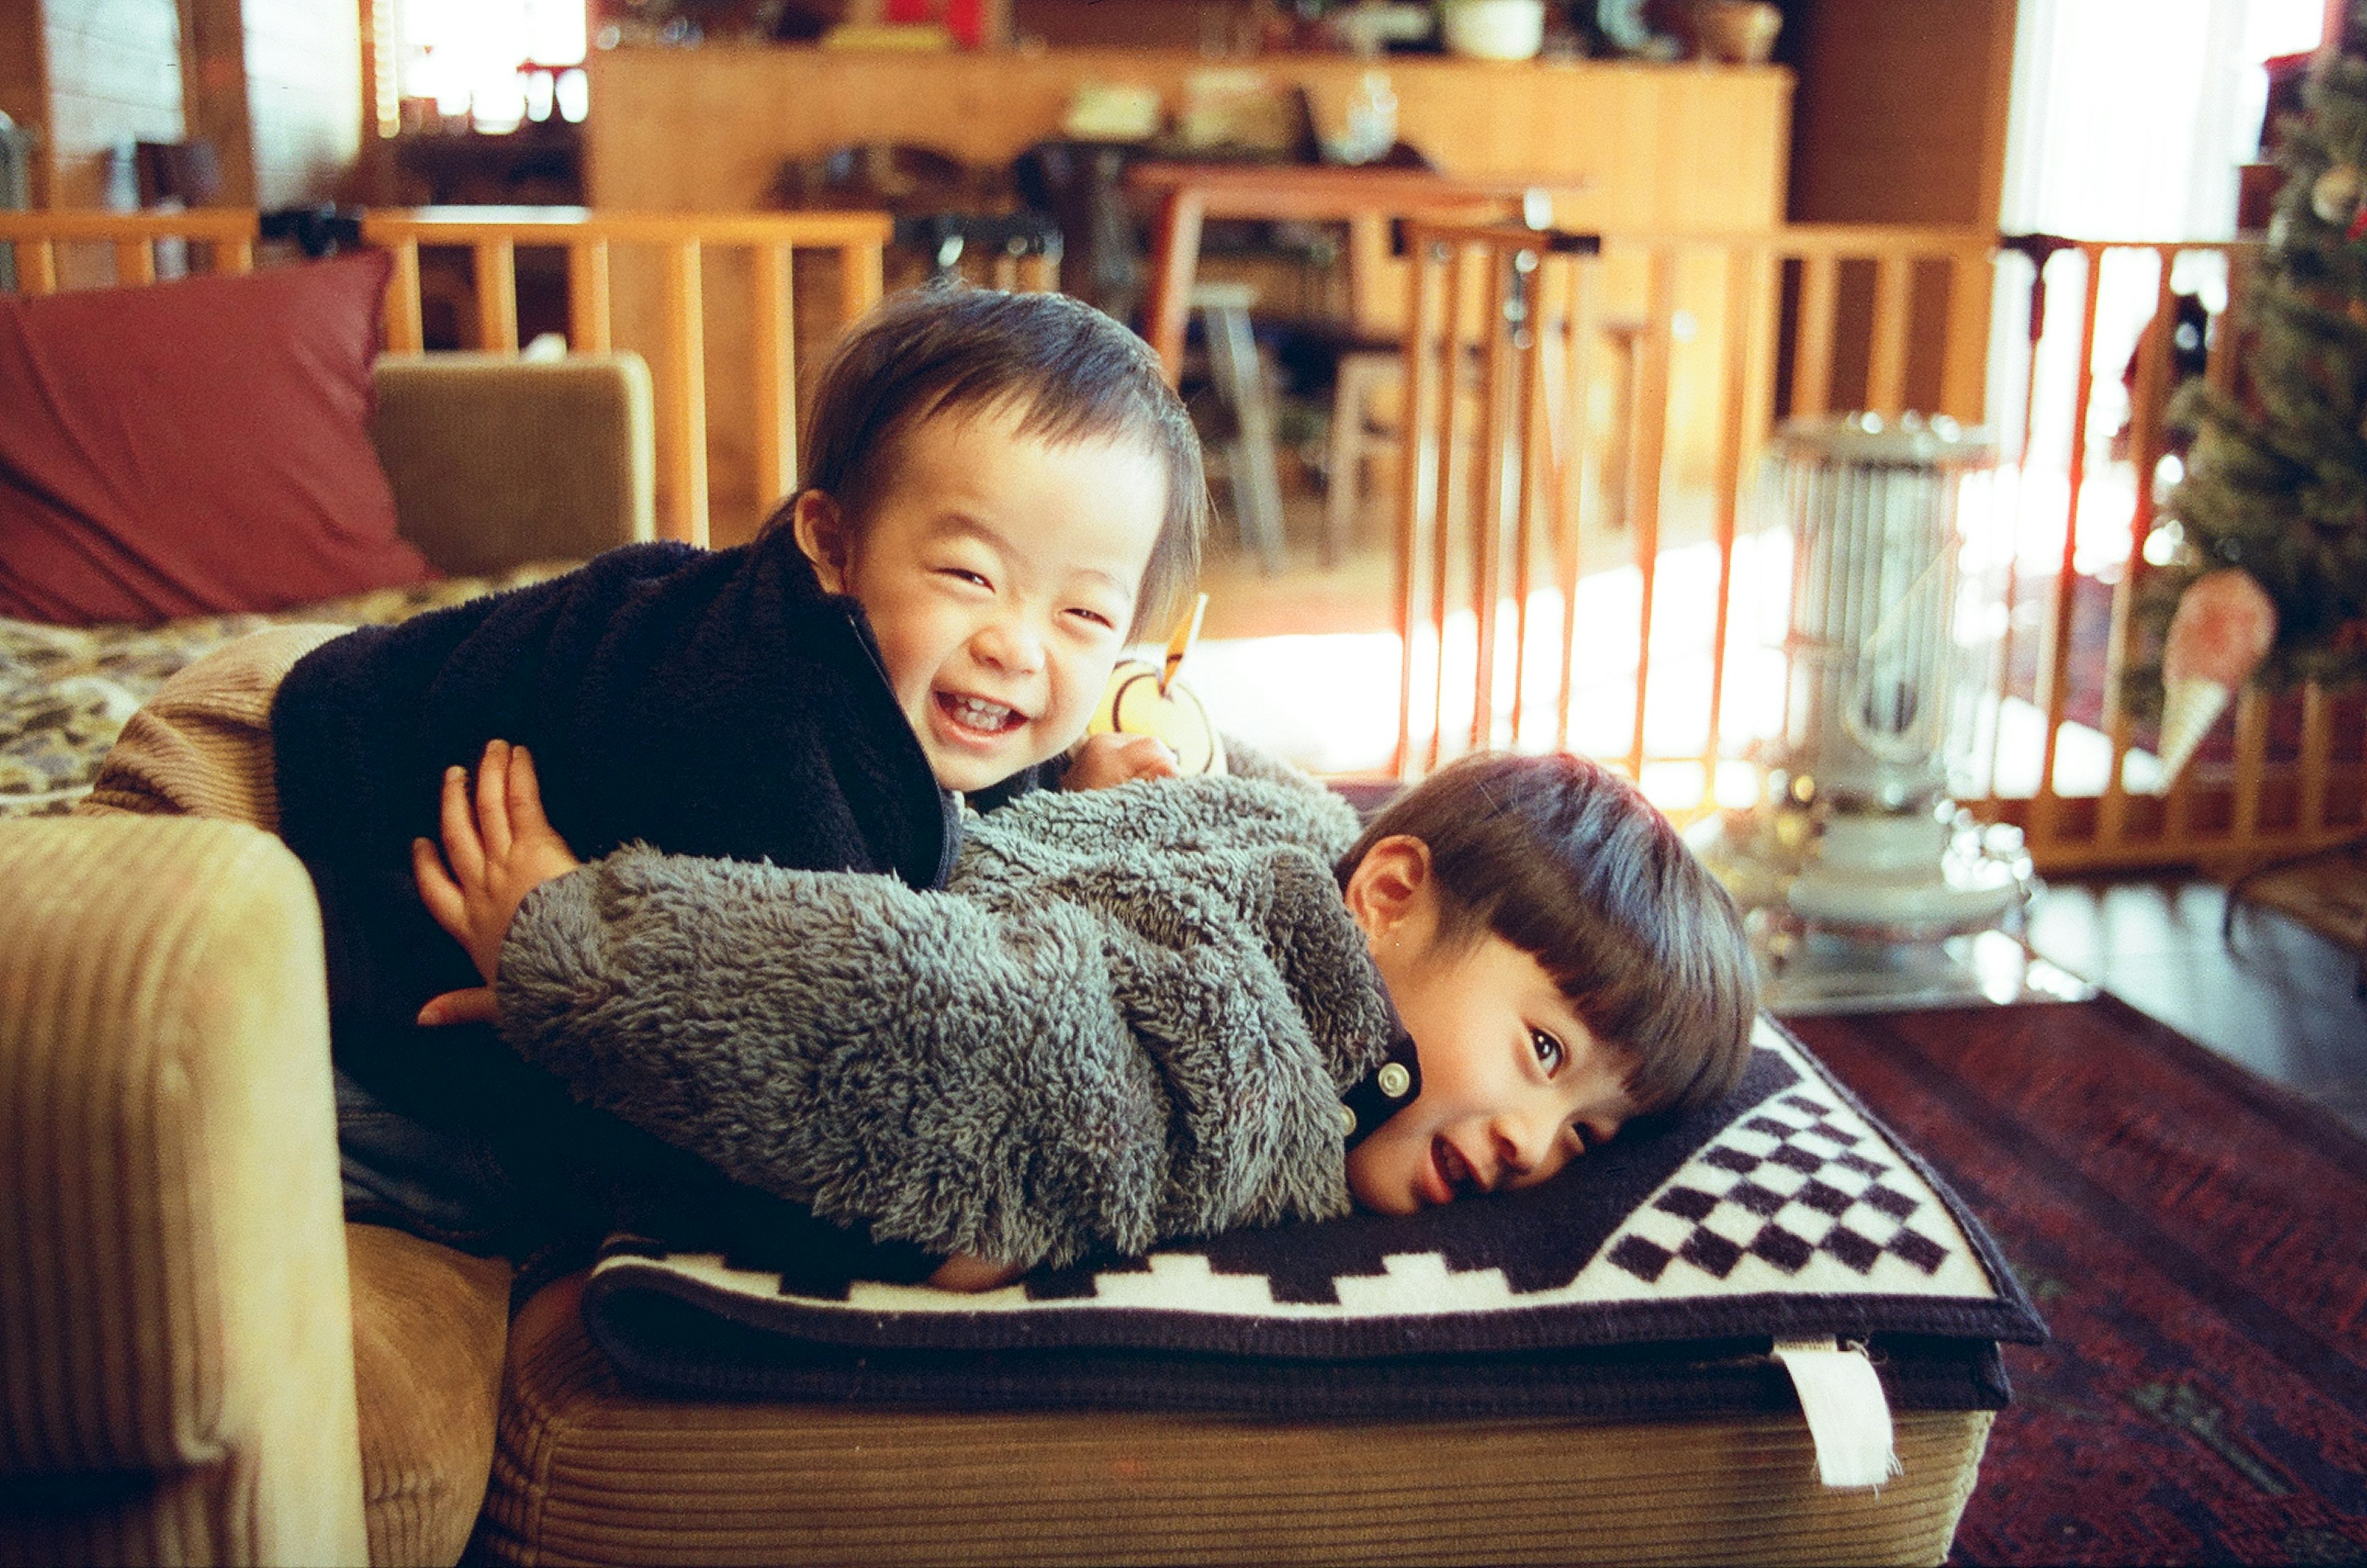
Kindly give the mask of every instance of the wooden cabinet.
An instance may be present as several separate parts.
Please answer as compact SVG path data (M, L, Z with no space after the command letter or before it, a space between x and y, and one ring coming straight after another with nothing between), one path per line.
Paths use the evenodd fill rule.
M1041 53L850 54L804 48L725 45L686 50L624 48L595 53L590 62L593 112L586 128L589 198L596 207L721 211L759 206L783 162L863 141L918 141L977 163L1003 163L1035 141L1054 136L1072 93L1082 83L1131 83L1157 89L1172 109L1191 73L1238 63L1306 88L1319 133L1339 133L1348 100L1366 68L1384 69L1398 98L1399 134L1455 174L1555 175L1577 186L1557 197L1557 219L1567 224L1696 232L1764 227L1783 220L1793 78L1782 69L1586 62L1497 63L1432 56L1395 56L1373 62L1326 55L1279 55L1246 62L1214 61L1183 51L1070 50Z

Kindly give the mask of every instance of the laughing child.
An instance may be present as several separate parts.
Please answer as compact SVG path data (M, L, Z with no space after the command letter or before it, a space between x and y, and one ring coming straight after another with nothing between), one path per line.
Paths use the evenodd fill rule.
M619 1122L576 1108L556 1080L518 1062L487 1029L423 1031L413 1021L423 1002L474 977L422 906L411 875L411 841L435 827L444 769L474 761L492 736L528 742L553 769L548 817L568 841L596 856L628 841L776 867L863 873L912 890L939 887L953 870L964 806L990 809L1022 795L1082 735L1123 646L1195 576L1206 495L1196 436L1148 346L1111 319L1065 297L952 289L893 299L853 329L821 376L804 439L806 482L748 546L712 552L673 542L629 546L538 585L322 643L278 679L268 714L278 831L310 870L323 910L349 1212L478 1250L509 1250L597 1220L573 1212L583 1171L665 1165L669 1155ZM1172 770L1156 742L1096 737L1066 771L1072 787ZM145 803L119 778L101 789L138 809L190 808L186 802Z
M973 823L946 889L669 855L634 845L583 867L541 815L531 759L496 742L480 768L473 806L460 769L445 784L442 858L416 845L422 897L493 988L436 998L424 1021L493 1014L512 1047L601 1105L746 1184L946 1261L933 1282L976 1289L1094 1252L1138 1254L1162 1239L1365 1209L1396 1213L1546 1180L1637 1116L1701 1104L1732 1090L1744 1066L1756 994L1750 958L1733 904L1656 810L1608 769L1571 756L1467 758L1423 782L1362 830L1338 796L1254 758L1236 774L1025 799Z

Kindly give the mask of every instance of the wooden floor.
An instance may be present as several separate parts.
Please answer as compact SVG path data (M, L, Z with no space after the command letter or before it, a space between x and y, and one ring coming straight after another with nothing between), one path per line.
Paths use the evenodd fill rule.
M2282 914L2247 903L2239 908L2230 941L2221 937L2225 889L2205 879L2064 880L2050 885L2032 908L2029 944L2046 959L2100 986L2187 1036L2334 1111L2367 1135L2367 1003L2352 988L2357 955Z

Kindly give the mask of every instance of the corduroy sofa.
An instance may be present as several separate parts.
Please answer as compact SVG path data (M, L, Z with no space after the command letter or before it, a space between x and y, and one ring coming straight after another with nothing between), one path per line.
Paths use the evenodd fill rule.
M270 834L222 819L50 817L0 825L0 1562L452 1562L480 1508L491 1455L459 1406L493 1400L507 1321L509 1269L379 1228L343 1224L317 908L304 871ZM379 360L371 438L393 490L402 531L444 572L469 578L527 561L580 558L653 534L651 387L636 355L541 360L442 354Z

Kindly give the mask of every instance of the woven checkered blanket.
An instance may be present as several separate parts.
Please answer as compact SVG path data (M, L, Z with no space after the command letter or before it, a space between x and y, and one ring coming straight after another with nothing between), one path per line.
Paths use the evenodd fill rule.
M593 1336L635 1383L685 1393L914 1401L982 1408L1113 1404L1308 1415L1551 1414L1633 1416L1790 1407L1792 1393L1768 1352L1773 1340L1827 1337L1868 1347L1896 1408L1999 1408L2008 1397L1996 1342L2042 1340L2044 1326L1976 1218L1779 1026L1762 1019L1741 1089L1718 1106L1630 1129L1552 1183L1400 1217L1365 1216L1257 1230L1034 1274L999 1292L969 1297L832 1272L828 1237L803 1231L736 1235L723 1250L677 1251L646 1236L612 1237L586 1286L584 1309Z

